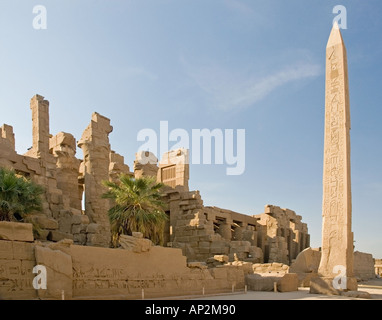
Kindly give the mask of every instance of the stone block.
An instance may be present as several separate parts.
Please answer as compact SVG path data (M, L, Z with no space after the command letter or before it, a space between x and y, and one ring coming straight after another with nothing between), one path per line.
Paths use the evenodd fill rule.
M318 270L319 265L321 257L321 252L317 250L315 250L309 247L300 252L293 263L291 264L290 268L290 272L297 273L306 273L317 272Z
M176 240L176 242L189 243L189 237L187 236L180 236L178 237L177 235Z
M75 225L84 224L88 224L90 223L89 218L88 216L80 214L81 215L73 215L72 218L72 224Z
M225 250L224 249L226 248L222 247L211 247L210 250L211 253L214 254L223 254Z
M50 193L49 196L50 200L49 202L53 204L58 204L62 201L60 201L62 198L62 194L60 193Z
M340 291L336 289L334 289L332 284L333 278L329 278L317 277L318 278L311 279L310 282L310 293L315 294L335 295L339 295Z
M95 223L90 223L87 227L86 232L89 233L98 233L100 229L100 225Z
M290 274L285 274L277 283L277 290L280 292L290 292L297 291L298 289L298 285L299 283L297 274L293 273L288 273Z
M12 241L0 240L0 259L9 260L13 260L13 248Z
M73 240L73 235L68 233L60 232L62 231L53 230L49 232L48 239L50 241L58 242L64 239L69 239Z
M123 249L132 251L136 253L149 252L152 246L152 242L148 239L140 238L132 236L121 235L119 241L120 244Z
M227 279L227 268L221 268L218 267L211 269L211 273L215 280L216 279Z
M193 231L191 230L187 230L180 232L180 235L183 236L192 236L193 235Z
M38 231L39 233L40 234L36 235L36 240L47 240L50 232L50 230L44 230L42 229Z
M273 291L274 289L274 282L278 282L278 277L264 276L260 274L251 274L245 276L245 283L248 287L248 290L255 291Z
M210 247L210 242L204 241L200 241L199 243L199 247L208 248Z
M298 279L297 274L288 274L282 275L274 273L268 273L266 274L249 274L245 276L245 282L248 286L248 289L254 291L274 291L274 283L278 284L277 285L277 290L280 292L289 292L298 290Z
M214 255L213 259L221 263L228 263L229 259L230 258L226 255Z
M206 263L202 262L190 262L186 265L190 268L205 269L207 269L207 267Z
M208 248L199 247L199 253L203 254L207 254L210 253L210 249Z
M17 241L13 242L13 255L14 259L27 260L31 261L35 261L34 243L20 242L15 242Z
M87 235L85 234L74 234L73 237L73 239L76 244L85 245L87 240Z
M189 239L190 242L199 242L200 238L197 236L191 236Z
M359 281L365 281L376 278L375 277L375 275L374 260L372 255L367 253L356 251L354 253L354 275L357 279Z
M70 210L73 216L74 215L83 215L81 210L73 208L70 208Z
M282 265L284 264L280 263L273 262L271 265L272 268L275 269L280 269L284 266Z
M40 246L36 246L35 251L37 264L45 266L47 270L47 290L38 290L39 297L45 299L61 299L62 295L62 291L64 291L65 299L72 299L72 260L71 256L61 251L48 248Z
M85 233L87 228L87 225L80 224L78 225L73 225L72 228L72 232L71 232L74 236L74 234Z
M32 282L35 275L32 272L32 270L35 265L35 261L9 260L4 260L0 259L0 295L1 299L13 300L30 299L36 299L36 290L32 286Z
M339 289L335 289L333 286L333 278L327 277L319 277L311 279L310 284L311 282L310 289L310 293L314 293L330 295L337 295L342 293L340 292L349 291L357 291L358 287L357 280L355 277L347 277L346 280L347 286L346 284L347 289L345 290Z
M189 246L194 248L198 247L198 241L192 241L191 243L191 241L187 243Z
M70 213L66 213L62 214L60 212L60 216L58 220L59 222L59 230L62 232L70 233L71 232L72 222L72 216Z
M110 244L110 239L108 236L101 234L88 233L87 236L87 245L92 246L105 246L105 242L106 244L108 240Z
M48 244L48 248L52 249L53 250L58 250L63 252L69 255L71 255L71 247L74 243L74 241L70 239L64 239L58 242L52 242Z
M42 215L37 215L39 216L35 216L32 218L34 222L36 222L40 228L50 230L54 230L58 229L59 226L57 221L53 219Z
M21 241L29 242L33 242L34 241L33 232L33 228L32 224L28 223L21 223L1 221L0 224L0 240Z

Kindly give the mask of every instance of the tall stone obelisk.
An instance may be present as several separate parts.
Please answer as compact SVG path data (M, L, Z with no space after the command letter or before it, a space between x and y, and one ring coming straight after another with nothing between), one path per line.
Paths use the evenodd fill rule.
M328 285L326 289L336 294L336 289L349 290L357 290L356 280L353 276L353 234L351 230L352 221L351 181L350 158L350 111L348 78L347 57L346 50L339 27L336 23L331 31L326 50L326 95L325 118L324 162L323 183L323 199L322 250L322 255L318 272L320 277ZM338 281L341 276L342 281Z

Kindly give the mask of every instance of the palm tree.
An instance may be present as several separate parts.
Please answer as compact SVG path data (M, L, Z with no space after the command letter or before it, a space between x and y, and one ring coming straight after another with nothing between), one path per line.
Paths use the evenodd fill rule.
M0 168L0 221L26 221L30 213L41 210L41 196L44 191L42 187L27 179L25 177L19 176L12 170Z
M164 210L165 204L161 199L160 189L163 187L163 183L157 183L155 177L143 177L136 179L124 174L119 176L119 182L117 183L106 181L103 184L110 189L103 196L103 198L113 199L116 203L108 212L111 228L114 246L117 246L120 234L130 235L134 232L140 232L147 238L153 241L153 243L163 245L163 239L165 223L168 218Z

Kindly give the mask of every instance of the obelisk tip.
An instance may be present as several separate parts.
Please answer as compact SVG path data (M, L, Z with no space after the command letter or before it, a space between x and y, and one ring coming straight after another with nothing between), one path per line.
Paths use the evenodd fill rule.
M333 27L327 44L327 48L340 44L343 44L343 39L341 33L340 28L337 22L333 22Z

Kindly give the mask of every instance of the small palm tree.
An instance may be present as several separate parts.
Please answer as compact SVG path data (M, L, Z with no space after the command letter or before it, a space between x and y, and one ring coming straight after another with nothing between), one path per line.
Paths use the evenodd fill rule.
M127 175L122 174L119 178L119 183L105 181L104 185L110 189L102 196L105 198L113 199L116 203L108 212L111 228L114 246L117 246L120 234L130 235L134 232L141 232L145 238L149 238L153 243L163 245L165 223L168 218L164 211L165 204L161 199L160 189L163 187L163 183L157 183L155 177L143 177L135 179Z
M12 170L0 168L0 221L24 221L28 220L28 217L32 212L41 210L41 196L44 191L42 187L27 179L25 177L19 176Z

